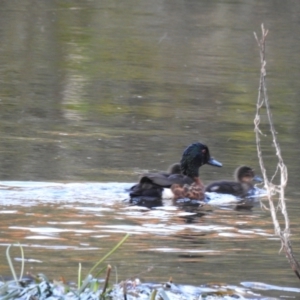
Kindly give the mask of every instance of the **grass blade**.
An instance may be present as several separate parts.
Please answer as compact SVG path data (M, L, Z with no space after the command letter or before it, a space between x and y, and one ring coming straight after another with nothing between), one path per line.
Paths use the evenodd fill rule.
M79 290L81 286L82 274L81 272L82 268L81 263L79 263L78 274L78 281L77 286Z
M116 251L127 239L127 238L131 235L127 234L126 235L117 245L102 258L94 265L88 273L89 274L91 274L101 263Z
M20 243L17 244L19 245L21 252L21 259L22 257L21 270L19 280L22 280L24 272L25 261L24 252L23 248Z
M12 245L9 245L6 251L6 256L11 272L14 279L17 285L20 286L19 283L19 282L16 275L15 270L13 266L12 261L10 256L9 251Z
M81 287L80 288L79 290L78 288L78 294L80 295L91 282L93 279L94 278L90 275L92 274L88 274L84 281L83 282Z

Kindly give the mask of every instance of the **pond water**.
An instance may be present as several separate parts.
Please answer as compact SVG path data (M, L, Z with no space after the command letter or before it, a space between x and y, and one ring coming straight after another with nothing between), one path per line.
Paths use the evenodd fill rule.
M179 160L183 151L191 142L202 141L208 145L212 155L223 164L223 168L203 167L200 174L204 184L220 178L230 179L235 168L242 164L250 165L260 174L253 127L260 69L259 54L253 31L259 35L262 21L270 31L267 38L267 84L271 107L283 157L288 169L287 205L291 223L293 251L300 258L298 187L299 143L299 87L300 67L297 63L299 54L300 4L296 1L173 1L42 1L2 1L0 13L0 158L1 248L0 257L1 275L10 275L5 256L6 246L19 241L25 249L26 270L33 273L44 273L50 278L63 276L69 280L75 280L79 261L86 272L128 232L132 235L118 252L108 260L117 270L119 280L138 277L145 282L167 281L171 276L176 283L197 285L213 282L239 285L243 282L260 282L281 287L299 287L299 281L292 271L283 253L279 253L280 243L274 232L270 213L258 206L249 211L215 208L185 211L165 201L165 206L151 210L127 206L127 190L143 171L167 170L168 165ZM267 121L262 119L264 157L270 179L276 168L277 162ZM300 297L281 289L274 291L270 288L260 293L269 296ZM17 262L20 258L19 250L13 247L12 256Z

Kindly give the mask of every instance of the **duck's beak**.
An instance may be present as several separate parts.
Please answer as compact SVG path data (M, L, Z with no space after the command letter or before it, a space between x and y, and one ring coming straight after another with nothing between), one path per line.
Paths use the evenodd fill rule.
M208 162L207 163L207 164L218 167L222 167L222 163L221 163L216 160L212 158L210 158Z
M262 183L263 181L263 179L259 176L256 175L253 177L253 181L258 183Z

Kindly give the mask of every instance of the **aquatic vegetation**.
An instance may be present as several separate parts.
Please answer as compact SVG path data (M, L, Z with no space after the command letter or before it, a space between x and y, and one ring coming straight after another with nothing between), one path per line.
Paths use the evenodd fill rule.
M128 238L130 234L127 234L122 240L105 255L94 265L83 280L82 279L81 264L79 264L77 286L66 283L63 279L59 281L56 280L50 281L45 274L38 274L37 276L30 274L24 276L24 252L22 247L19 243L18 245L21 251L22 263L20 275L21 276L17 277L10 255L9 251L12 245L7 248L6 253L7 260L12 274L13 279L5 282L0 280L0 300L13 299L45 299L50 297L53 299L81 299L85 298L94 299L103 299L110 298L109 294L111 290L109 287L109 280L111 267L110 265L102 267L94 276L92 275L100 265L120 247ZM98 279L96 279L106 271L106 274L103 286L102 281Z
M91 269L82 281L81 264L79 264L77 285L73 283L67 283L64 279L58 280L49 280L46 275L42 274L34 275L30 274L24 275L24 254L22 246L18 244L21 251L22 261L20 276L18 277L15 271L9 252L12 245L7 248L6 255L7 259L12 275L12 280L4 281L0 281L0 300L19 299L66 299L70 300L85 299L122 299L126 300L141 299L155 300L156 299L165 300L182 299L180 300L201 299L266 299L265 297L253 292L248 288L238 286L219 284L208 284L199 286L181 285L175 285L171 279L165 283L141 283L139 279L131 279L125 280L111 286L109 284L111 266L102 266L99 271L93 275L97 268L125 242L129 236L128 233L120 242L97 262ZM254 283L256 287L259 284L260 289L266 286L262 283ZM292 291L299 294L300 290L297 289ZM273 286L272 289L282 289L279 287ZM99 280L99 275L105 278ZM253 285L248 282L247 285Z

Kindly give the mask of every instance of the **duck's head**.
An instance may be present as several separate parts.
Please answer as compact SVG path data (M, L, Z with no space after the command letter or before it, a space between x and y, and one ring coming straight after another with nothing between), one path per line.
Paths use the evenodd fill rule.
M210 155L209 150L207 146L201 143L193 143L184 150L180 164L181 164L181 173L192 178L198 177L199 175L199 169L202 165L207 164L214 166L221 167L222 167L222 164L216 160L210 157Z
M170 165L167 172L171 174L181 174L181 167L180 163L173 163L175 164Z
M251 168L247 166L239 166L235 171L235 172L234 176L236 180L240 182L245 183L259 182L259 183L263 181L261 177L256 175L255 174L254 169Z

